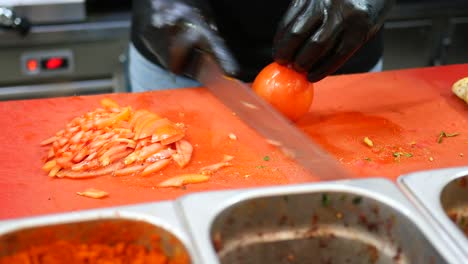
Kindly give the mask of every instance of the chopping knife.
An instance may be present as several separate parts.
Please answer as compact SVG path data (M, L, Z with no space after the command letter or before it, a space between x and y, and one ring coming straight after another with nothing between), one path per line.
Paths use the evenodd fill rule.
M246 84L236 79L226 76L223 71L213 58L207 53L196 49L195 54L187 71L190 76L203 84L206 88L229 108L244 122L267 139L269 143L276 146L288 157L294 160L310 173L321 180L327 180L348 179L352 177L333 157L317 145L305 134L301 131L290 121L275 109L267 102L261 98Z

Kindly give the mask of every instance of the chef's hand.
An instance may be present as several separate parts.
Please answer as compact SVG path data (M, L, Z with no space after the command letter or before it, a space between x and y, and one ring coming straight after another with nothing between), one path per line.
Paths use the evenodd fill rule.
M192 59L194 49L199 49L212 55L220 65L227 75L235 75L238 71L238 64L226 46L222 38L218 35L216 27L210 17L210 9L207 3L203 0L151 0L145 1L139 0L139 4L148 5L143 7L135 8L134 16L137 21L134 26L134 30L137 31L137 35L148 49L158 60L162 66L176 74L182 74Z
M279 64L292 64L297 71L307 72L309 81L316 82L333 73L349 59L353 53L357 50L378 31L384 22L384 18L393 4L394 0L293 0L279 25L273 44L273 57Z

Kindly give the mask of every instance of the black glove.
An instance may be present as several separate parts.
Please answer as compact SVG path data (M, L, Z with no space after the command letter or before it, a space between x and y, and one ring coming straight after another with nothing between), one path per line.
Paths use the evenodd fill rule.
M135 4L133 14L133 36L139 38L149 53L156 57L158 62L165 68L177 74L182 74L192 58L194 49L198 49L211 54L215 58L227 75L236 75L238 71L238 65L234 58L226 46L222 38L218 35L217 30L213 22L209 19L211 11L208 4L202 0L138 0Z
M333 73L341 66L367 41L378 31L384 22L384 18L393 4L394 0L293 0L279 25L273 44L273 57L279 64L292 64L295 70L302 72L307 72L309 81L316 82Z

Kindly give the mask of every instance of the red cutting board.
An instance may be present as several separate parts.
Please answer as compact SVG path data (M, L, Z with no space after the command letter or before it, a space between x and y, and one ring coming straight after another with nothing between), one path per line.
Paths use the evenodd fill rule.
M205 89L201 88L182 89L130 94L118 94L4 102L0 103L1 144L0 155L0 218L10 218L170 199L192 192L210 190L283 184L317 180L290 161L255 132L245 125L228 109ZM330 77L316 84L316 93L311 112L298 122L298 126L329 151L358 177L381 176L394 179L400 174L418 170L456 166L468 165L468 105L453 95L451 89L452 83L468 74L468 65L454 65L450 66ZM134 109L143 108L153 111L174 121L184 123L188 126L187 137L195 146L193 160L187 168L181 169L173 164L161 173L147 178L106 176L92 179L80 180L50 178L40 169L48 148L39 146L39 142L53 135L74 117L97 108L102 97L111 97L123 105L131 105ZM183 189L163 189L154 187L161 181L177 174L195 172L201 167L220 161L224 153L234 156L233 165L214 174L208 183L189 185ZM109 197L99 200L79 196L75 193L91 187L101 189L110 193ZM460 133L457 137L445 138L441 144L437 143L437 137L442 130L448 133ZM396 160L392 154L396 152L411 153L412 157L403 156ZM375 143L373 148L366 146L362 140L367 136ZM229 133L235 133L237 140L229 139Z
M350 169L360 176L384 176L395 180L401 174L414 171L456 166L468 166L468 105L451 92L453 83L464 77L468 77L468 64L394 71L369 74L360 74L328 78L316 84L316 96L310 113L297 123L300 127ZM444 138L440 144L437 139L442 131L449 133L459 133L457 137ZM369 137L375 146L371 148L363 142L364 137ZM412 157L403 156L395 158L394 153L410 153Z

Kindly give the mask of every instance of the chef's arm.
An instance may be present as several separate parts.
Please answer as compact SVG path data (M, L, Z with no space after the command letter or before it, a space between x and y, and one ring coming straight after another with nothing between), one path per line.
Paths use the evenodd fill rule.
M138 0L135 5L133 12L134 18L133 29L136 33L136 37L140 39L144 46L151 55L155 57L161 66L176 74L183 74L191 59L194 49L202 50L212 55L228 75L235 75L238 71L238 65L218 33L215 25L211 18L211 10L208 3L203 0Z
M277 30L273 45L273 58L281 64L291 64L297 71L306 72L310 81L316 82L333 73L349 59L360 47L376 34L381 27L386 16L394 3L394 0L293 0L288 10L285 14Z

